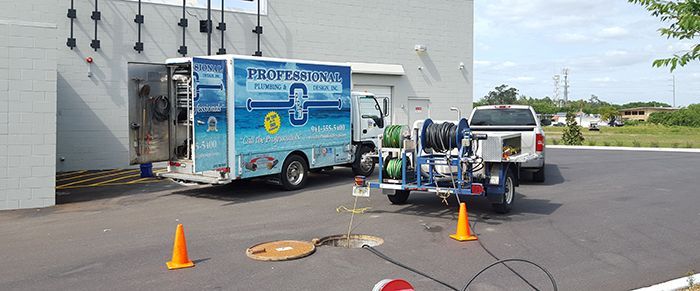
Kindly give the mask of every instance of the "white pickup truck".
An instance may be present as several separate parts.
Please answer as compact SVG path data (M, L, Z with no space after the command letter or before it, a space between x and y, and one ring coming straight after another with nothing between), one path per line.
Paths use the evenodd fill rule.
M470 127L473 132L489 134L490 133L502 133L512 132L521 134L521 153L532 154L537 157L520 164L520 169L533 172L533 181L541 183L545 181L545 134L537 115L532 107L523 105L489 105L474 108L469 119Z

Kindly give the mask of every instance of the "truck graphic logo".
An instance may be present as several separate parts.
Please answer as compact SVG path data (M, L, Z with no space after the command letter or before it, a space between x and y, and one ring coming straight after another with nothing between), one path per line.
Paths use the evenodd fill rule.
M288 109L290 123L296 127L304 126L308 122L309 112L309 108L336 108L341 111L342 107L342 103L340 99L334 100L309 100L307 86L302 83L294 83L290 86L288 100L284 101L270 100L253 100L250 98L247 99L246 107L249 112L255 110L283 110ZM297 94L297 91L301 91L301 94Z

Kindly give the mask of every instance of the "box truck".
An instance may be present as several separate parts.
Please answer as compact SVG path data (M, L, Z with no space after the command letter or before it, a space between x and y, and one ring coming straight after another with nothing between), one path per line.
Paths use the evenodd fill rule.
M373 173L379 137L387 125L389 100L375 97L370 93L353 93L350 64L228 55L168 59L165 64L129 63L129 152L131 165L167 161L167 171L157 175L185 183L225 184L234 180L262 177L278 183L286 190L300 189L305 185L309 172L318 171L336 166L350 166L357 175L369 176Z

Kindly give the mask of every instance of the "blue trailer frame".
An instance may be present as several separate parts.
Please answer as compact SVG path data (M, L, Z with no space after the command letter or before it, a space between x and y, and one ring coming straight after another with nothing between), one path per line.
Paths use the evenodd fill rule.
M503 162L500 167L498 185L488 185L488 177L484 183L474 182L473 165L469 159L474 153L471 141L475 140L475 135L473 135L465 119L459 122L456 144L458 151L458 156L451 156L444 154L426 153L423 147L424 141L419 140L415 135L411 141L416 145L415 151L408 151L403 148L384 148L381 144L378 153L378 164L380 169L378 181L369 183L371 189L383 189L403 191L444 192L461 196L487 196L490 200L495 201L502 199L505 192L505 177L511 163ZM385 179L384 170L385 157L389 153L399 154L402 160L402 180ZM437 180L434 170L436 166L452 166L457 167L457 176L452 178L451 185L441 186ZM410 159L409 154L413 157L415 164L415 177L411 176L407 169ZM484 163L485 173L490 173L494 163ZM425 164L428 168L427 178L421 173L421 169ZM428 125L434 123L430 118L423 123L423 132ZM468 141L463 143L462 139Z

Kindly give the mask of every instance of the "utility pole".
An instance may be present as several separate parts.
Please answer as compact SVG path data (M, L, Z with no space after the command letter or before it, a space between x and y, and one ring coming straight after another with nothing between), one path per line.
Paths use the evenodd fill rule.
M560 84L561 76L557 74L553 76L554 85L553 100L557 106L561 107L560 96Z
M564 80L564 104L568 104L569 87L570 87L568 78L569 76L569 72L570 72L568 68L564 68L563 70Z
M676 84L675 75L674 73L672 81L673 83L673 108L676 108Z

